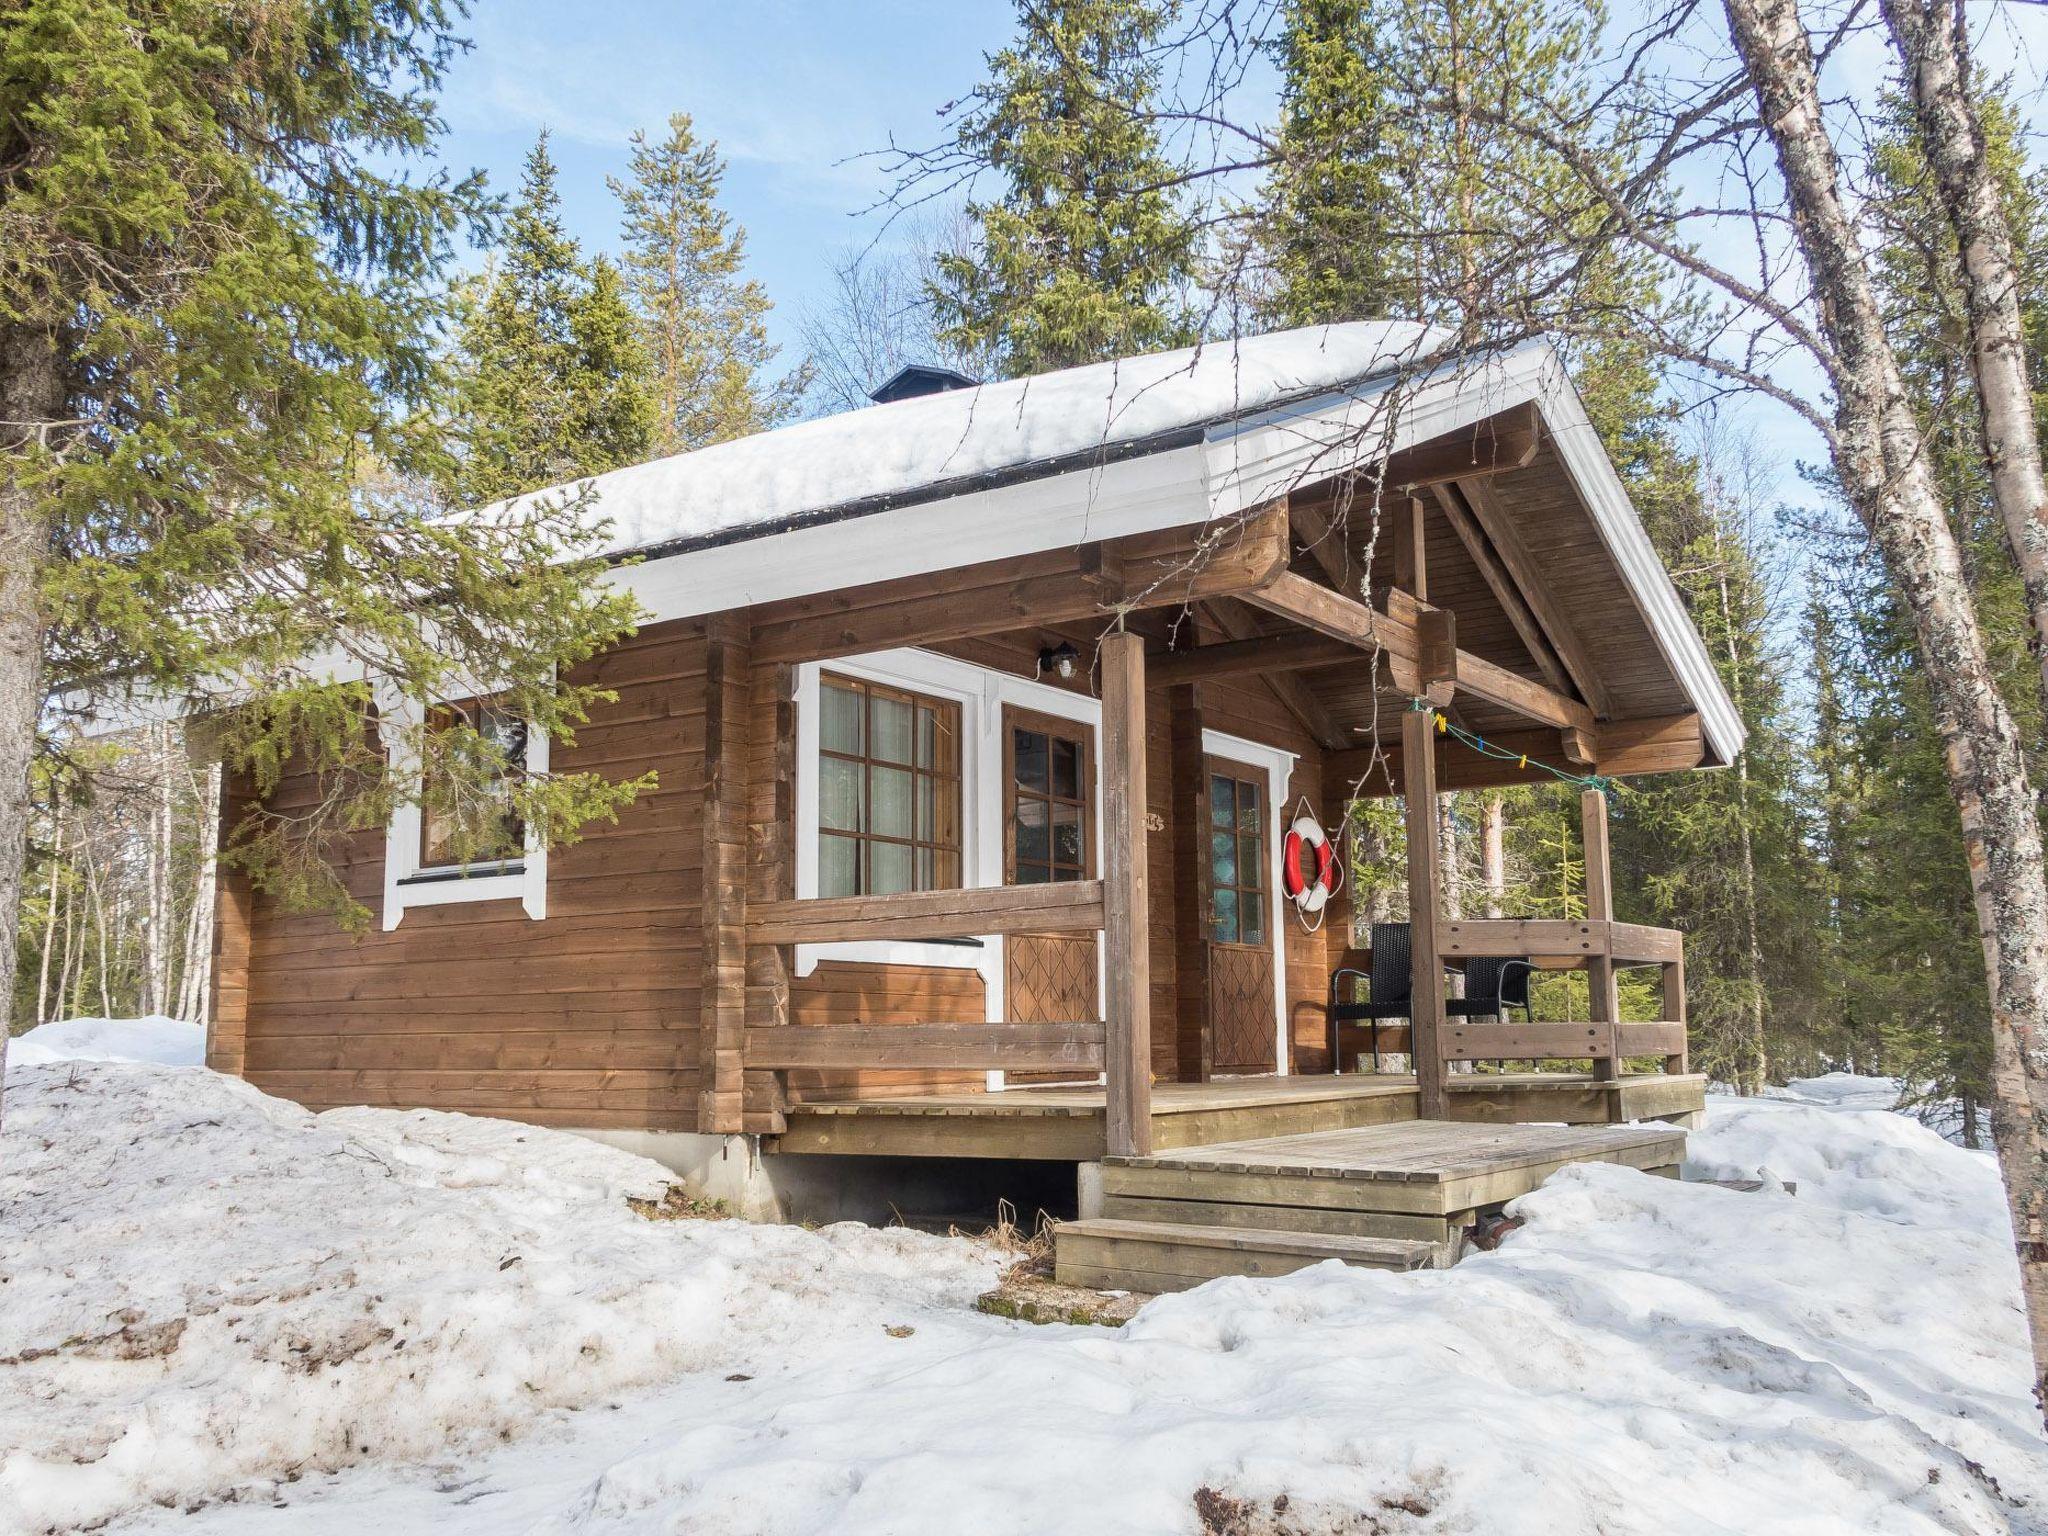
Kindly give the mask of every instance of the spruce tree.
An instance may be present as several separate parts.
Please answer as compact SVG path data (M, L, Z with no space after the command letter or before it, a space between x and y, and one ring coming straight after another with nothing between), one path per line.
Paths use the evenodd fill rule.
M988 60L992 78L976 89L956 135L959 151L1004 184L997 200L968 204L979 237L973 254L941 256L933 294L947 342L966 352L992 351L1009 377L1185 344L1197 334L1184 297L1195 271L1196 227L1169 187L1175 172L1147 115L1159 91L1159 66L1148 53L1165 25L1165 12L1150 0L1020 0L1018 39Z
M773 427L790 416L809 377L803 368L771 384L765 375L780 349L768 340L765 319L772 306L761 284L744 276L746 234L717 203L726 166L714 142L698 139L687 113L675 113L660 143L634 132L630 179L608 179L623 211L623 265L650 364L656 419L655 450L662 454L687 451Z
M1396 126L1375 45L1373 0L1287 0L1282 28L1272 48L1282 81L1274 168L1269 176L1259 234L1272 286L1263 309L1278 326L1300 326L1413 312L1415 301L1413 274L1402 272L1399 228L1407 200L1397 181Z
M456 430L463 447L450 489L465 505L480 505L641 461L652 453L656 427L647 360L617 269L602 259L588 263L562 225L554 164L544 132L526 160L503 245L487 273L466 290L457 350Z
M25 0L0 27L0 560L0 996L11 995L31 760L71 709L129 696L212 701L209 733L231 768L260 792L292 758L332 771L332 794L317 806L272 808L233 849L262 889L349 904L317 854L333 836L382 821L395 801L418 792L378 744L372 677L428 697L466 675L503 678L510 705L546 732L573 725L591 696L557 678L624 630L631 610L599 587L589 541L566 506L481 525L453 525L413 492L434 457L435 300L456 234L490 219L479 179L416 170L442 133L432 99L458 43L442 3L238 5L188 0ZM520 811L545 836L561 836L626 793L586 774L522 784ZM365 478L375 464L393 467L388 486Z

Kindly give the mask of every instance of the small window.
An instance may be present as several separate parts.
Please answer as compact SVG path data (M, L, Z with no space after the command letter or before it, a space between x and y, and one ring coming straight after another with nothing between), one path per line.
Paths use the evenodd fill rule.
M1090 865L1092 785L1089 728L1038 716L1013 713L1009 725L1009 881L1014 884L1051 883L1087 879Z
M502 770L489 790L467 803L451 803L430 784L421 808L419 865L424 870L516 865L525 851L525 827L511 805L509 790L527 762L527 723L490 702L439 705L428 712L427 730L441 733L463 725L473 730L494 757L502 756Z
M1217 943L1261 945L1266 941L1265 924L1267 905L1264 796L1259 782L1213 771L1209 778L1209 811L1210 937Z
M956 888L961 884L961 782L960 711L957 704L870 682L827 674L820 678L819 833L819 895L824 896L877 895Z

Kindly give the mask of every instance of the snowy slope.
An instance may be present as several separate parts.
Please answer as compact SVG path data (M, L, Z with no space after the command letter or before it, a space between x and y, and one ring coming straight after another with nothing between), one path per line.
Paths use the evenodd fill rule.
M1282 401L1334 390L1424 357L1448 341L1447 332L1408 322L1358 322L1294 330L1092 365L845 412L611 472L587 481L590 514L610 523L606 549L622 552L780 523L799 514L1115 446L1219 419L1247 416ZM544 498L560 503L573 488L557 487L511 503L515 511Z
M205 1030L203 1026L158 1015L138 1018L79 1018L45 1023L9 1041L7 1059L9 1067L45 1064L65 1060L145 1062L168 1066L198 1066L204 1062Z
M1703 1172L1797 1180L1797 1197L1678 1184L1607 1166L1571 1171L1520 1203L1525 1229L1449 1272L1399 1276L1326 1267L1274 1282L1226 1281L1154 1303L1123 1330L1031 1328L966 1311L991 1262L972 1246L900 1233L641 1222L617 1198L647 1185L652 1165L536 1131L455 1117L356 1111L316 1118L202 1074L105 1066L15 1072L0 1190L0 1530L135 1505L236 1497L189 1514L139 1512L116 1529L295 1536L672 1533L1249 1532L1700 1533L2044 1532L2048 1461L2030 1403L2013 1265L1993 1166L1900 1116L1795 1100L1716 1102L1692 1153ZM122 1361L120 1308L131 1340L186 1322L173 1347ZM507 1430L522 1438L484 1455L478 1443Z

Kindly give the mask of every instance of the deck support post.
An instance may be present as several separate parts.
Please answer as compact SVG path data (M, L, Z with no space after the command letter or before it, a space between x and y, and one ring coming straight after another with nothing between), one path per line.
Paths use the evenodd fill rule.
M1441 1052L1445 1016L1443 975L1440 948L1436 763L1433 737L1434 711L1412 708L1403 718L1403 752L1408 880L1411 932L1411 1052L1419 1093L1418 1116L1425 1120L1444 1119L1446 1089Z
M1586 914L1588 921L1604 923L1613 921L1610 849L1607 800L1603 789L1583 789L1580 802L1586 890ZM1618 993L1614 963L1605 952L1587 958L1590 1021L1612 1025L1619 1020ZM1595 1059L1592 1066L1596 1079L1611 1080L1620 1073L1620 1055L1611 1051L1606 1057Z
M1104 639L1099 651L1103 763L1103 851L1106 982L1105 1004L1106 1142L1110 1157L1145 1156L1151 1152L1150 971L1146 788L1145 666L1142 636L1120 630Z

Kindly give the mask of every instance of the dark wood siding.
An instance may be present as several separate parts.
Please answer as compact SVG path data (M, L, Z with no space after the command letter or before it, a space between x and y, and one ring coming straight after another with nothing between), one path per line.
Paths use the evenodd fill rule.
M553 745L552 767L624 777L654 769L660 782L612 825L596 824L580 842L550 851L547 918L536 923L514 901L411 908L397 929L355 938L324 915L287 914L260 897L251 903L245 943L234 926L224 931L222 1014L216 1020L223 1065L237 1022L245 1074L257 1086L319 1108L348 1104L415 1106L497 1115L550 1125L684 1129L693 1127L698 1061L705 649L701 622L653 626L584 668L584 676L618 692L570 742ZM352 895L378 916L382 904L384 836L380 830L355 835L339 852L340 869ZM310 775L296 775L279 788L283 804L315 792ZM233 949L246 948L245 991L235 986Z

